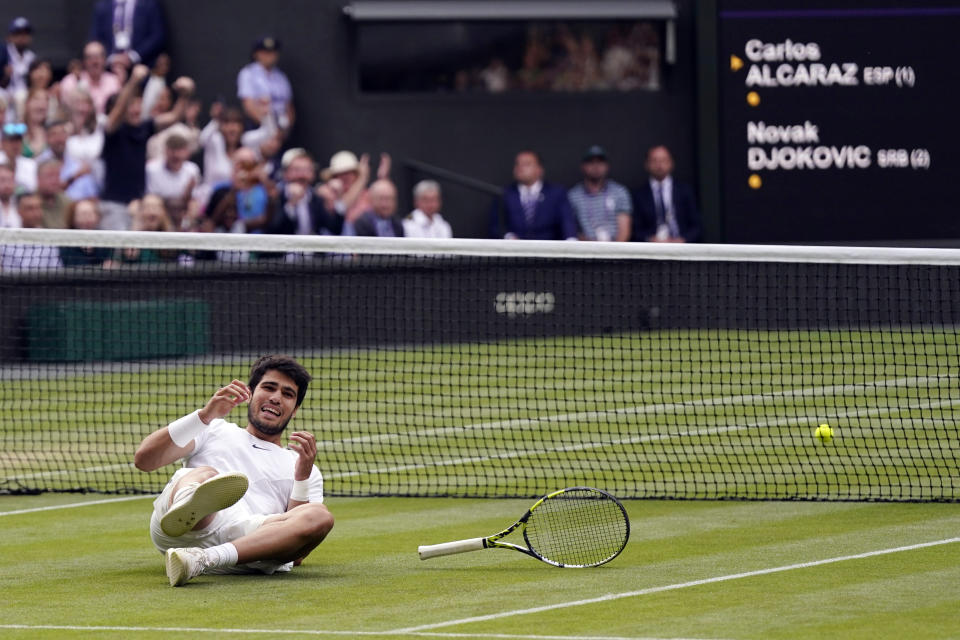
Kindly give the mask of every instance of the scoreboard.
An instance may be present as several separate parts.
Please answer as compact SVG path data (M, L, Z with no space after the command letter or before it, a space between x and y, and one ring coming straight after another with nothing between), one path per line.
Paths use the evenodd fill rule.
M914 2L781 2L777 0L722 0L718 3L720 184L724 237L727 242L948 243L960 235L960 1Z

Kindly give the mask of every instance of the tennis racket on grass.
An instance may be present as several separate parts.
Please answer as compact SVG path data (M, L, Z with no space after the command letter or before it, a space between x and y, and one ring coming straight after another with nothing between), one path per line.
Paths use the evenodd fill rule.
M581 568L601 565L613 559L625 548L629 535L629 521L625 508L612 494L599 489L581 486L563 489L549 494L537 501L516 523L494 535L418 547L420 560L490 548L510 549L524 553L554 566ZM519 527L522 531L526 547L500 541Z

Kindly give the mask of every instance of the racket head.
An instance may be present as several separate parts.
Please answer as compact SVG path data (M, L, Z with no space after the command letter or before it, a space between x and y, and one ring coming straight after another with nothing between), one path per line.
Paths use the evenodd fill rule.
M626 510L617 498L605 491L592 487L578 486L563 489L547 495L530 508L523 527L523 536L529 550L533 556L549 564L559 567L581 568L598 566L609 562L622 552L628 542L630 527Z

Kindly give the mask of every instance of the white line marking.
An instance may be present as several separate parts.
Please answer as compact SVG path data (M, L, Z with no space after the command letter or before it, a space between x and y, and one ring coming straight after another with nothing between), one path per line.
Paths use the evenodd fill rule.
M251 629L183 627L148 627L126 626L93 626L71 625L34 625L0 624L0 629L47 630L141 632L202 633L253 634L296 635L383 635L378 632L353 631L311 630Z
M848 561L960 542L960 537L946 539L825 559L702 579L617 594L610 594L599 597L522 609L410 627L391 630L385 633L405 633L504 618L609 601L722 582Z
M125 468L136 469L132 462L126 462L124 463L118 463L73 469L63 469L50 471L38 472L0 478L1 482L11 482L36 478L63 476L70 476L82 473L93 473L105 471L111 471Z
M404 636L454 638L486 638L512 640L711 640L700 638L699 639L671 637L669 639L648 637L600 636L580 636L558 635L514 634L490 633L451 633L411 632L398 634Z
M486 633L423 632L407 631L392 632L368 631L311 630L257 629L238 629L163 627L105 626L52 625L0 624L0 629L19 630L52 630L81 631L152 632L242 634L327 636L378 636L393 635L409 637L456 638L484 638L514 640L705 640L677 638L663 639L647 637L598 636L542 635Z
M136 496L127 496L115 498L96 500L84 502L64 504L0 512L0 517L14 515L48 511L86 506L145 499L146 498L155 498L155 495L138 495Z

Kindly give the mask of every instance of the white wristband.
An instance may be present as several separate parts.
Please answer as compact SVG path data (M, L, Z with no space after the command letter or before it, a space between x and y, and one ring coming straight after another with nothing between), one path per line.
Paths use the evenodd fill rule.
M309 480L295 480L294 482L292 491L290 497L291 500L301 502L309 502Z
M168 426L168 432L172 441L179 447L184 447L194 440L194 438L208 426L199 417L199 411L194 412L175 421Z

